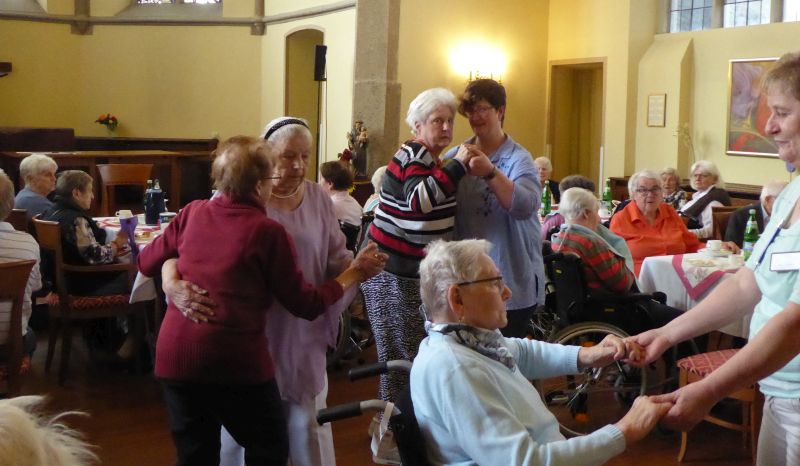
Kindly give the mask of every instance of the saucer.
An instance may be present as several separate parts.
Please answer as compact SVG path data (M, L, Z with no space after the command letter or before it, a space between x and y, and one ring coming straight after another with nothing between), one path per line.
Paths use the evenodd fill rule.
M726 257L733 253L732 252L732 251L726 249L722 249L718 251L713 251L707 248L703 248L703 249L698 250L698 253L713 257Z

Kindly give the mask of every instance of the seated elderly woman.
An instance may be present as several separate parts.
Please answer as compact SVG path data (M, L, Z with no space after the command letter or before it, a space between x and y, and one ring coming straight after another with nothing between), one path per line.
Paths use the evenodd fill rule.
M534 164L538 171L540 183L543 191L546 184L548 186L551 193L553 203L558 204L560 200L560 187L557 181L550 179L553 170L551 162L549 158L543 156L534 159Z
M665 167L660 173L663 190L662 194L664 203L671 205L675 210L680 210L689 198L689 195L679 187L682 180L680 175L676 169L671 167Z
M712 207L717 206L730 206L731 202L718 169L714 163L706 160L701 160L694 163L691 168L691 185L696 191L680 211L681 215L688 219L688 229L700 239L710 238L713 228Z
M629 348L619 338L609 336L594 347L565 346L532 340L503 337L496 329L507 325L505 303L511 293L488 254L491 244L484 240L468 240L449 242L439 240L429 244L426 257L420 263L420 282L422 301L428 312L428 335L421 344L411 372L411 393L417 419L425 441L429 462L438 465L460 464L537 465L563 464L578 465L601 464L624 450L627 445L644 437L670 406L654 403L647 397L638 397L626 416L614 425L608 425L586 436L567 440L560 432L557 420L547 409L528 379L578 372L582 367L601 367L625 357Z
M598 200L591 191L576 187L563 192L559 210L564 215L565 221L553 250L558 252L573 253L580 257L585 270L586 283L589 288L622 293L630 291L636 280L631 254L624 240L611 232L601 233L600 228L606 229L600 223Z
M356 227L360 227L361 221L362 207L355 198L352 197L348 191L353 185L353 173L339 161L330 161L322 164L320 170L321 179L320 183L330 196L336 216L339 221Z
M573 187L579 187L594 192L595 188L594 182L582 175L569 175L561 180L558 186L561 193ZM546 216L541 229L541 241L550 240L551 232L564 223L564 217L558 209Z
M388 167L384 165L376 169L371 179L371 183L373 187L374 192L366 201L363 207L363 214L372 214L379 203L380 192L382 188L384 175Z
M625 239L633 257L637 277L644 259L650 256L667 255L695 252L702 248L702 243L687 228L674 209L663 202L661 178L657 173L651 170L643 170L631 176L628 183L628 189L633 201L611 218L610 230Z
M44 154L34 153L22 159L19 168L20 174L26 186L16 194L14 209L26 209L26 215L29 220L35 216L40 214L52 207L52 203L47 197L55 188L57 164L52 158Z

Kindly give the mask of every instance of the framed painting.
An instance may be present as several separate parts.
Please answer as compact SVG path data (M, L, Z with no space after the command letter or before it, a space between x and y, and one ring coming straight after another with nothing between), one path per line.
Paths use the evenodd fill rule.
M759 59L738 59L730 60L729 71L727 138L726 153L730 155L777 157L778 153L777 147L772 140L766 133L765 126L770 114L765 95L761 91L761 82L765 74L778 58L761 58Z

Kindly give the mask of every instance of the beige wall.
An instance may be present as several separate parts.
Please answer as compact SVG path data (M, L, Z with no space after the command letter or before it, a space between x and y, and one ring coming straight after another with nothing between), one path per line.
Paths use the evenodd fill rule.
M720 29L687 33L661 35L657 37L658 50L651 51L654 59L668 52L673 45L691 39L692 58L691 73L688 82L680 81L679 86L687 85L692 91L679 103L689 108L687 119L691 123L697 159L710 159L718 165L725 181L749 184L762 184L773 179L789 179L783 163L776 159L735 156L725 154L728 101L728 72L730 59L774 57L799 48L797 39L800 35L800 23L779 23L742 28ZM642 132L638 146L655 146L662 135L657 132ZM669 112L675 108L670 104L668 95L668 125L661 133L672 133L675 129L675 121L669 118ZM660 85L651 78L643 77L640 86L641 91ZM673 159L666 153L667 160ZM639 126L644 125L640 118Z
M403 121L410 101L423 90L433 87L445 87L457 94L462 92L467 82L467 76L457 75L450 66L449 55L451 50L466 41L484 41L506 52L508 61L507 70L501 77L507 91L508 101L505 129L514 139L525 147L536 157L544 151L546 83L547 25L548 0L509 0L498 3L489 9L485 0L461 0L456 9L453 2L421 0L403 0L401 4L398 81L401 85L401 109ZM466 119L457 115L454 145L472 135ZM410 128L402 122L397 143L410 137ZM436 18L435 25L429 24L431 18Z

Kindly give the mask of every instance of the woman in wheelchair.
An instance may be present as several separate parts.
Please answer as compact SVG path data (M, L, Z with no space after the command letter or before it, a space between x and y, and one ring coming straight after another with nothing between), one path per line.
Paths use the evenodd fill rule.
M586 436L566 440L559 431L557 420L548 410L528 379L578 372L584 367L600 367L628 356L635 357L638 347L625 345L618 337L609 336L597 345L590 347L566 346L525 339L505 338L497 331L507 323L505 304L511 293L488 254L491 244L484 240L465 240L456 242L435 241L427 247L427 254L420 265L420 282L422 302L428 313L428 336L421 344L411 372L411 394L418 422L426 444L429 459L432 464L510 464L521 465L557 464L588 465L601 464L623 451L628 444L641 439L652 429L669 406L654 403L647 397L638 397L627 415L615 424L610 424Z

